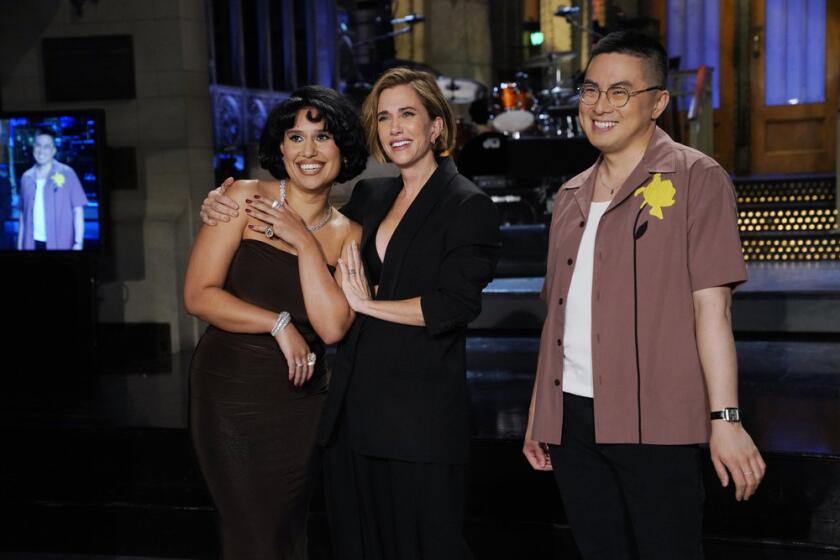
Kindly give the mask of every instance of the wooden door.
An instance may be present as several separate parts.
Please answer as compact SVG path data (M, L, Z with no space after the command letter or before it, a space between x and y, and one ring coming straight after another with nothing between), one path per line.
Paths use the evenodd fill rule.
M683 18L688 18L689 12L703 12L707 1L715 6L715 10L719 13L718 32L718 59L704 61L717 76L719 87L719 101L713 115L713 131L714 154L710 154L728 171L733 172L735 167L736 75L735 59L736 47L736 0L702 0L693 3L694 9L681 11ZM689 18L684 21L669 21L669 0L652 0L650 15L659 22L660 40L663 45L669 46L669 26L682 26L696 35L703 34L703 23L694 21ZM680 126L679 140L687 142L689 125L685 110L680 110L676 125ZM677 4L688 5L685 1L675 0ZM671 103L678 103L673 98ZM687 106L687 100L682 104ZM674 55L680 53L668 53Z
M840 0L807 0L803 2L785 2L781 0L752 0L751 59L750 65L751 131L750 152L751 172L756 174L773 173L828 172L836 170L835 152L838 100L838 84L840 77ZM815 76L824 65L824 79ZM808 97L799 100L798 92L805 92ZM814 80L825 85L814 88ZM823 54L823 63L819 61L819 54Z

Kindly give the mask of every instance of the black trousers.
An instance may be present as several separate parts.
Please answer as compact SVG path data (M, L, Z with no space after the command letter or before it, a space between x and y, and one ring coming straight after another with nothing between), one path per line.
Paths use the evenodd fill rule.
M700 447L696 445L595 444L593 399L564 393L564 418L561 446L549 446L554 473L577 545L584 560L653 560L658 559L702 560L702 509L704 497Z
M333 557L339 560L463 560L470 557L462 536L465 492L465 465L458 465L410 462L364 455L355 452L347 438L346 422L342 423L335 441L325 449L324 464L325 495L332 536Z

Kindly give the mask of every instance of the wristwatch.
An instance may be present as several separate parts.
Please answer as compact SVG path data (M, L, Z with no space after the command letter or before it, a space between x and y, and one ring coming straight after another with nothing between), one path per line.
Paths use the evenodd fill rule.
M739 408L729 407L722 410L716 411L712 411L710 415L711 420L723 420L727 422L740 422L741 418Z

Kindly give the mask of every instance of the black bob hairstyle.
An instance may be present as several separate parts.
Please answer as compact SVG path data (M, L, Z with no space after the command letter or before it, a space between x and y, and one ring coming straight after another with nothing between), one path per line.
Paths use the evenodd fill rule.
M350 102L334 90L319 86L305 86L295 90L291 96L274 107L269 114L261 134L258 154L261 167L269 171L274 178L283 179L288 177L280 150L286 131L294 126L297 113L302 109L311 108L306 115L310 122L324 122L324 129L332 134L341 156L341 166L336 182L345 182L360 174L365 168L368 155L364 135L358 115Z

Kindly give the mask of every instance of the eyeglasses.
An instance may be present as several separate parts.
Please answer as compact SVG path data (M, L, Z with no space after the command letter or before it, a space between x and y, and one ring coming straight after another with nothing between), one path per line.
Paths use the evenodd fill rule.
M595 105L600 99L601 93L605 93L609 104L614 108L621 108L627 105L631 97L650 91L667 89L663 86L653 86L645 89L634 91L630 91L623 87L617 86L611 87L606 90L601 90L597 87L588 83L578 88L580 102L587 105Z

